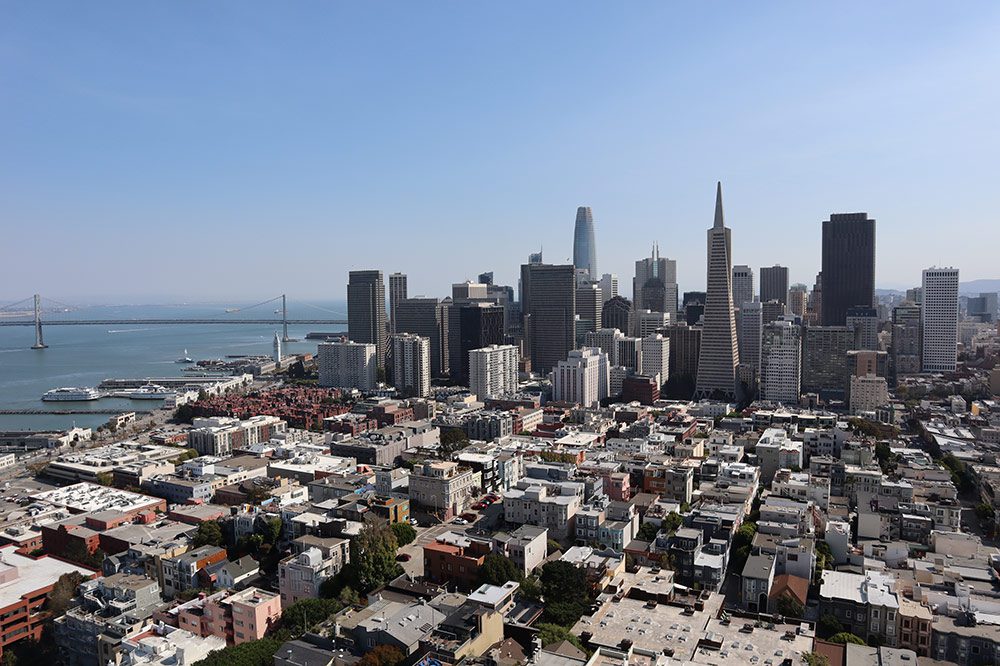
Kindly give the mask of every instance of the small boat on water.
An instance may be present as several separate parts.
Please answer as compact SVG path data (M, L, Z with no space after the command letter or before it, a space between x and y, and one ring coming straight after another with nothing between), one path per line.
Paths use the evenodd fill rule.
M184 355L176 360L175 363L182 364L191 364L195 362L193 359L188 356L188 351L186 348L184 351Z

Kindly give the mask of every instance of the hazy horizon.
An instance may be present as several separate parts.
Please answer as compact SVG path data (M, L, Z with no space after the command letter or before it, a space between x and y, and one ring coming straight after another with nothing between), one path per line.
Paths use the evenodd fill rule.
M571 258L576 207L593 207L599 272L618 273L622 293L630 294L633 265L658 241L662 255L676 260L681 291L702 290L705 282L705 234L712 222L715 182L721 180L734 264L790 266L790 282L812 285L820 265L821 222L832 213L864 211L877 220L877 288L919 286L921 268L957 266L964 282L997 277L997 129L1000 4L901 2L844 6L555 2L319 5L10 2L0 9L0 134L6 158L0 163L0 209L7 249L0 273L4 304L37 292L63 302L249 302L283 292L308 300L343 300L349 269L371 268L408 273L411 294L448 295L451 284L494 270L497 283L516 285L518 265L541 246L550 264Z

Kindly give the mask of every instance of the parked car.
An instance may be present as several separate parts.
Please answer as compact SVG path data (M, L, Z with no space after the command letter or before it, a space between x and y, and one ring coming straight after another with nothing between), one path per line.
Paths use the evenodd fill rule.
M481 501L473 505L472 508L476 510L481 510L486 508L489 504Z
M461 517L460 517L453 519L453 523L459 525L467 525L469 521Z

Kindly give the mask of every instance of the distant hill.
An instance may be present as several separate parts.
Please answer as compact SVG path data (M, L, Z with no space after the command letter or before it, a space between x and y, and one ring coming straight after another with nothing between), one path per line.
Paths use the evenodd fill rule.
M1000 292L1000 279L979 279L965 282L960 282L958 291L962 294L978 295L980 293Z

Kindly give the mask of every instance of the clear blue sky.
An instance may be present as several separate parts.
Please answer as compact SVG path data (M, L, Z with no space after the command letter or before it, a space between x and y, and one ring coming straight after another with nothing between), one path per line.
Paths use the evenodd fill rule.
M570 258L575 208L593 206L600 270L616 272L630 293L633 262L659 240L662 254L676 259L682 290L704 285L705 231L712 223L715 180L723 180L727 222L733 231L734 263L790 265L792 282L812 283L820 261L820 222L831 212L867 211L878 220L877 286L917 285L922 267L958 265L964 279L997 277L1000 129L1000 6L996 3L884 3L558 2L5 2L0 3L0 210L3 247L0 298L14 300L37 291L57 299L262 298L285 291L301 298L344 298L347 270L373 267L410 274L411 293L446 295L451 284L490 269L509 284L528 253L542 245L549 262Z

